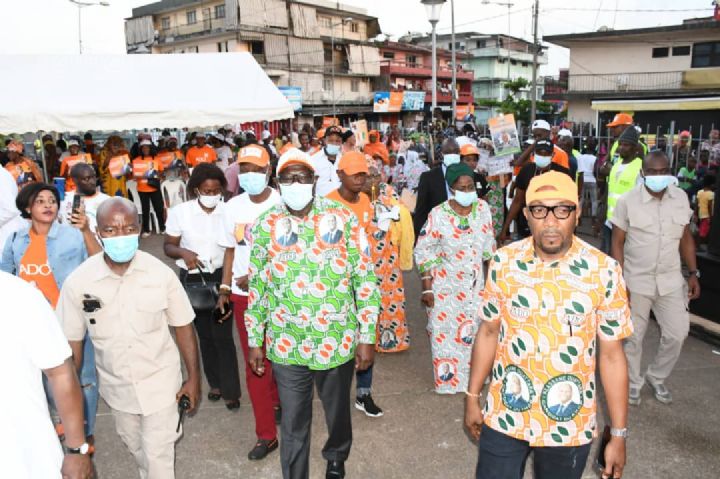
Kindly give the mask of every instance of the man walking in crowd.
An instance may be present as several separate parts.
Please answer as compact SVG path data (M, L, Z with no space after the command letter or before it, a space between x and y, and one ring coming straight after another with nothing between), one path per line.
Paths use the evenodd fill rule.
M544 140L551 141L551 128L548 122L544 120L537 120L533 122L531 130L534 143L529 145L515 161L514 164L517 168L523 167L528 161L535 162L535 144L539 141ZM569 161L567 153L558 146L554 145L554 153L552 156L552 161L569 170Z
M344 153L338 164L338 173L341 183L339 188L329 193L326 198L339 202L354 212L359 222L363 234L368 235L370 223L374 215L374 211L369 197L363 191L369 172L365 155L356 151L349 151ZM365 370L356 372L356 383L357 391L355 403L355 407L370 417L379 417L383 415L382 409L375 404L371 392L374 365ZM343 234L340 230L336 229L337 233L334 237L330 232L326 242L337 243ZM335 228L338 228L337 219L331 220L336 223Z
M658 401L667 404L673 400L665 383L680 355L683 343L689 331L688 301L698 298L700 294L694 240L688 226L692 215L686 194L673 183L669 160L664 152L656 150L649 152L642 165L642 183L618 199L613 215L612 256L622 265L630 296L634 334L626 340L625 348L628 362L630 383L629 404L639 405L641 401L641 389L645 382L651 386ZM641 372L642 345L652 309L661 331L660 347L644 376ZM681 267L681 257L689 269L686 292Z
M75 191L76 186L71 174L71 170L76 164L83 163L90 165L92 165L92 160L90 155L81 151L80 144L77 139L72 139L68 141L68 152L63 153L60 158L60 176L65 177L66 179L65 191L70 192Z
M595 175L595 166L597 158L589 148L585 146L582 154L578 156L578 175L579 195L583 210L588 206L590 210L590 216L594 219L597 213L598 199L598 194L597 183Z
M457 142L452 138L448 138L443 143L441 148L442 158L442 163L441 165L421 174L418 185L417 200L413 219L414 227L414 231L416 239L420 236L420 232L433 208L440 204L445 202L451 196L445 176L448 167L461 162L460 148Z
M342 131L339 127L331 126L326 129L325 134L325 148L312 155L311 160L315 173L318 178L317 182L316 193L318 196L323 197L340 186L340 181L337 172L337 165L342 155L341 149L342 143Z
M231 199L225 206L223 214L224 235L219 239L219 245L225 248L222 285L220 287L220 305L222 310L232 300L235 320L245 361L245 376L254 416L257 442L248 455L249 460L261 460L278 447L276 424L276 415L279 411L279 398L269 361L264 359L265 374L260 376L253 373L248 358L249 351L248 334L245 323L245 314L248 304L248 271L250 259L251 229L257 218L269 209L280 203L280 195L268 185L270 174L270 158L265 149L258 145L248 145L240 150L238 156L239 174L236 179L245 192Z
M492 260L479 311L483 321L476 336L465 410L465 424L474 438L480 438L476 479L515 479L523 476L527 456L532 452L536 479L579 479L583 473L593 437L597 436L595 370L597 355L609 411L612 438L605 448L603 478L620 478L625 464L628 386L627 365L621 340L628 337L633 331L622 272L619 264L575 236L578 202L576 186L567 174L550 172L533 178L526 191L527 206L524 211L532 233L531 237L498 250ZM491 379L484 411L479 401L484 381ZM518 395L515 378L521 379L519 394L522 401L509 402L507 398Z
M0 302L3 306L3 333L0 337L0 369L4 381L12 387L12 392L8 391L0 397L0 421L3 433L0 437L0 461L4 477L11 478L45 479L50 478L86 479L92 477L92 468L83 423L83 398L77 375L71 359L71 351L52 309L39 290L21 279L0 271ZM65 440L61 448L50 417L41 375L45 374L64 428Z
M677 172L682 168L688 166L688 160L692 155L691 133L687 129L679 133L678 143L675 144L673 150L673 155L676 159L675 168Z
M214 149L210 146L206 144L206 135L202 132L198 132L195 136L196 144L188 149L186 156L187 165L191 168L195 167L198 163L215 163L217 159L217 155Z
M329 434L322 456L327 460L326 479L339 479L345 476L344 463L348 458L352 441L350 406L350 390L354 370L366 370L373 362L380 298L367 241L355 215L337 202L315 196L316 170L308 155L292 148L281 157L278 165L277 180L283 203L270 209L259 218L253 228L249 275L249 305L245 317L250 348L249 363L257 375L265 374L263 344L267 344L267 352L278 387L282 410L281 429L282 433L281 458L284 479L308 479L309 473L310 429L312 415L313 386L316 386L324 409ZM297 241L285 247L276 240L283 233L278 226L289 221L297 235ZM343 237L334 245L321 241L333 219Z
M115 418L117 432L135 458L142 478L174 478L175 443L179 438L177 401L186 395L192 411L197 405L200 392L200 378L197 343L192 325L194 314L187 296L174 272L159 260L137 249L140 230L137 209L129 200L114 197L98 207L98 234L105 252L88 259L70 275L63 286L57 311L73 352L76 368L80 366L82 359L82 339L88 330L96 352L101 395L110 407ZM187 380L182 383L181 354L187 373ZM177 346L173 342L168 326L174 327Z
M81 197L84 208L84 212L88 220L90 230L93 234L96 232L97 220L96 218L99 205L111 197L97 190L97 176L95 170L91 165L84 163L78 163L71 168L70 175L76 187L76 191L67 192L60 208L60 213L59 217L60 221L69 223L72 213L72 207L76 195Z
M627 128L620 136L617 141L618 145L617 152L619 156L619 160L613 164L607 179L607 209L601 248L602 252L610 253L612 232L611 218L618 200L621 196L634 188L642 179L640 175L643 162L642 158L638 156L640 149L639 136L635 128Z
M558 131L557 146L565 152L568 158L568 167L571 178L578 183L578 187L579 197L582 198L582 183L579 179L577 174L578 170L578 160L576 154L576 150L574 150L574 142L572 132L567 129L562 129Z
M607 124L608 132L614 140L612 145L606 162L609 161L614 165L619 159L619 153L618 149L620 145L620 136L631 127L635 130L639 137L639 132L633 125L633 116L625 113L619 113L614 116L613 121ZM647 154L648 148L645 143L640 143L638 138L638 145L642 150L642 155Z
M526 215L521 214L526 205L526 192L530 182L533 178L551 171L555 171L563 173L570 176L569 170L553 160L559 150L548 140L537 140L534 144L534 160L522 167L515 180L515 190L512 203L506 217L499 237L499 241L506 241L510 239L509 232L510 225L515 219L516 223L516 230L520 239L530 236L530 232Z

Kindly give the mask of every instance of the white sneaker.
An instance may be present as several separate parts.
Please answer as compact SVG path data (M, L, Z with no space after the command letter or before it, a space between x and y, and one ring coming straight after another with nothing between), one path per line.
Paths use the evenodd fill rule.
M668 404L672 403L672 395L662 381L660 382L649 376L646 376L646 382L653 388L655 398L660 402L664 404Z
M641 403L641 387L635 387L631 386L629 389L629 396L628 400L629 404L635 406L639 406Z
M141 238L147 238L151 236L151 233L149 232L144 232L141 234Z

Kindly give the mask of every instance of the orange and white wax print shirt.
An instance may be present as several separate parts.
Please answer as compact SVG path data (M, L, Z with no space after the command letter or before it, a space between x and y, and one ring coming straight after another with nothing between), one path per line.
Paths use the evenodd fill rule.
M633 331L627 294L620 266L616 261L576 237L566 255L558 261L543 262L535 255L532 236L498 250L491 263L479 310L479 317L485 321L500 321L499 337L484 412L486 425L509 436L529 442L532 447L555 446L577 446L587 444L597 435L596 414L596 337L608 341L618 341L631 335Z

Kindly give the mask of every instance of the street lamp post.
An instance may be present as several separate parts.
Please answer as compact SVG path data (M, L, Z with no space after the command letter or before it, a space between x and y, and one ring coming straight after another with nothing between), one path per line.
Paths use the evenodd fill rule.
M83 53L82 46L82 37L81 18L81 14L82 8L94 6L103 6L105 7L110 6L110 3L106 1L95 2L91 2L76 0L68 0L72 3L78 7L78 29L79 51L80 55Z
M354 19L351 17L345 17L341 21L330 26L331 40L331 68L332 90L331 94L332 98L332 108L333 118L336 119L336 110L335 87L335 70L334 53L335 49L334 34L334 29L336 26L343 25L348 22L350 22Z
M446 0L421 0L421 3L425 6L428 18L432 28L432 104L431 119L434 114L437 106L437 55L436 32L436 26L439 20L442 7Z

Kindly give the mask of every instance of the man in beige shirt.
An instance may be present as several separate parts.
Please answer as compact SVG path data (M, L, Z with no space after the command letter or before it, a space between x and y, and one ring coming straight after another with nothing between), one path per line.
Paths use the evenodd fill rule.
M673 184L669 161L664 152L655 150L649 153L644 160L641 173L644 182L619 198L612 217L612 256L622 265L630 299L634 334L626 340L625 349L628 362L630 387L629 404L639 405L641 401L640 391L645 381L653 388L656 400L669 405L673 398L664 383L671 372L681 352L682 345L689 329L688 301L700 296L694 241L688 227L692 214L685 192ZM642 345L651 309L662 331L659 348L644 377L641 373ZM681 256L689 270L687 293L681 267Z
M141 478L159 479L174 478L175 443L181 435L176 430L178 415L177 400L185 394L190 400L190 412L195 408L200 394L200 380L197 344L192 324L194 313L186 294L174 272L159 260L137 249L140 229L137 210L130 201L120 198L113 198L100 205L97 214L97 232L105 253L92 256L73 272L64 283L57 309L66 336L70 343L76 365L80 366L82 355L82 340L87 330L95 348L100 394L110 407L115 418L117 432L136 459ZM188 376L183 384L180 355L183 359ZM173 342L168 325L174 328L177 345Z

